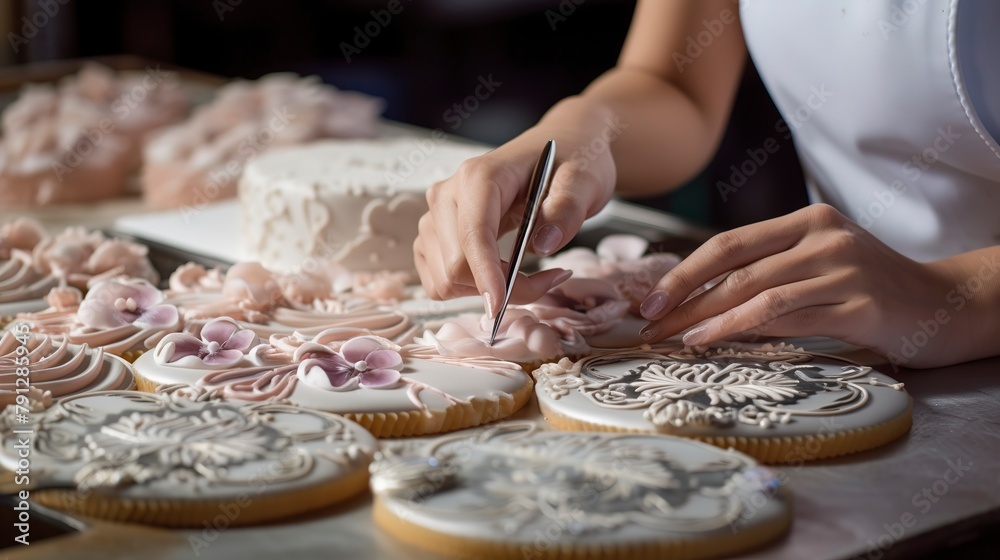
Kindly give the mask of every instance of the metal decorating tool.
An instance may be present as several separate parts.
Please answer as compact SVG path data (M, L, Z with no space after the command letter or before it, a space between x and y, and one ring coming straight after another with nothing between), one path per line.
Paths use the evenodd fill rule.
M524 254L527 249L542 201L547 193L553 175L556 146L554 140L549 140L546 144L532 174L527 195L523 217L515 244L510 258L505 293L502 305L495 319L493 328L489 343L493 345L501 324L506 309L508 305Z

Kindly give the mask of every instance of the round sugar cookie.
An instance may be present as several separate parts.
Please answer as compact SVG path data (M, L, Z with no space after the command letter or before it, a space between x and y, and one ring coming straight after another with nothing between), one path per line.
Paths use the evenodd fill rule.
M726 556L761 546L785 534L790 526L790 496L776 475L745 455L686 439L657 435L566 432L542 430L530 424L506 424L472 435L445 437L416 446L383 449L371 467L375 522L403 543L448 556L467 558L521 559L630 558L709 558Z
M853 453L881 446L905 434L911 425L912 400L899 382L875 370L831 356L809 353L785 344L744 345L734 344L710 348L672 346L646 347L596 354L575 362L567 360L546 364L534 371L538 401L544 417L555 426L568 430L662 433L698 439L722 447L732 447L767 463L797 463Z
M333 328L311 336L298 333L287 336L272 336L268 342L251 347L225 349L230 339L242 337L240 325L230 322L226 331L217 324L229 320L221 319L204 327L199 338L185 332L166 336L154 350L135 360L138 389L151 392L178 385L219 398L246 401L268 401L283 400L311 409L341 414L370 430L377 437L395 437L441 433L479 425L504 418L519 410L531 398L532 379L516 364L493 358L459 358L442 356L432 347L410 344L403 347L363 329ZM221 353L210 354L211 347L231 358L226 360Z
M15 324L11 330L0 335L0 409L15 404L32 409L50 407L53 400L74 394L111 390L125 390L133 388L134 378L130 365L120 358L104 352L101 348L90 348L86 345L70 344L66 339L56 339L47 335L30 333L25 325Z
M366 489L367 469L378 443L357 424L341 417L282 404L196 401L177 395L157 395L128 391L112 391L65 397L47 411L31 415L31 424L18 423L11 406L0 417L0 465L9 470L18 469L19 445L29 440L32 482L40 488L30 493L35 502L67 512L109 520L172 527L224 527L254 524L282 518L339 502Z

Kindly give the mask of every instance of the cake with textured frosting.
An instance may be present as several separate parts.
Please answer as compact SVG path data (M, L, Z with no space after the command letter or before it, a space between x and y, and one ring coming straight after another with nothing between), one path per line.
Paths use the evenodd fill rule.
M733 447L767 463L796 463L857 452L880 446L906 434L911 424L912 400L897 381L877 371L830 356L814 354L787 345L743 345L734 343L722 347L696 348L666 345L597 353L575 362L566 358L543 365L533 372L539 405L546 419L559 428L619 432L649 432L694 438L723 447Z
M92 349L85 345L73 345L64 339L58 340L46 335L32 334L25 328L15 327L0 336L0 409L16 404L24 409L35 410L50 406L53 400L74 394L110 390L126 390L132 388L133 378L131 368L123 361L106 353L100 348Z
M196 210L208 203L235 196L237 182L248 159L275 147L299 144L325 138L371 137L377 133L378 117L383 107L381 100L358 93L340 91L323 83L315 76L302 78L292 73L269 74L255 81L237 80L221 88L212 102L198 109L188 121L158 133L145 147L142 182L145 201L158 208L182 207L188 210Z
M427 211L426 190L433 184L452 176L464 160L483 154L487 149L426 139L385 139L368 141L329 141L270 152L251 161L240 180L239 195L244 218L243 230L248 256L275 270L287 270L311 259L337 263L351 270L393 270L414 271L412 244L416 237L419 218Z
M184 386L194 393L241 401L285 401L308 408L341 414L363 425L378 437L406 436L445 432L482 424L509 416L526 404L531 392L531 379L517 364L490 357L463 358L440 355L433 347L412 344L401 346L361 328L332 328L311 336L299 335L273 336L263 344L252 345L252 333L226 317L205 324L199 336L186 333L166 335L152 352L148 352L135 361L138 388L148 391Z
M233 403L197 401L175 395L157 395L127 391L111 391L65 397L46 411L30 415L30 424L21 424L9 407L0 418L0 465L9 470L18 469L20 437L14 430L30 430L31 483L41 489L31 489L32 501L72 513L116 521L175 527L212 527L222 517L228 527L276 520L332 504L364 491L368 477L367 469L378 443L357 424L338 416L275 403Z
M787 532L791 522L790 497L777 476L745 455L684 439L651 435L540 431L531 425L507 424L470 435L439 438L419 445L384 449L371 467L376 523L408 546L461 558L704 558L729 556L771 542Z

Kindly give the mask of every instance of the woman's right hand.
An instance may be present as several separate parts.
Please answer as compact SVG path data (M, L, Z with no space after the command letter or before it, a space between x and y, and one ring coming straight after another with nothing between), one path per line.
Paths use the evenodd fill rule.
M570 98L557 105L535 126L508 143L488 153L464 162L454 176L431 187L427 196L430 211L421 218L414 248L416 266L429 298L448 299L460 296L482 294L487 315L492 318L498 313L504 295L507 263L501 260L497 239L505 233L517 228L522 217L528 183L545 142L554 138L557 148L553 180L542 207L529 248L541 256L549 255L561 248L576 234L585 219L597 213L610 199L615 187L616 170L611 151L610 112L582 98ZM533 301L570 276L566 270L554 269L523 277L517 283L511 302L522 303Z

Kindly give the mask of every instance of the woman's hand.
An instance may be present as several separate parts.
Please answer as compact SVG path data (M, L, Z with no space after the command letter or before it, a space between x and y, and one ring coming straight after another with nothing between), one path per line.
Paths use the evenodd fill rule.
M948 305L946 299L956 286L954 276L937 263L921 264L900 255L826 204L817 204L779 218L747 226L715 236L662 278L639 307L643 316L651 321L642 331L642 338L652 343L693 327L682 338L687 345L702 345L736 335L788 337L827 336L874 349L885 355L898 358L903 365L925 367L963 361L963 329L959 325L941 326L914 355L902 357L903 338L912 338L925 322L934 321ZM688 299L701 285L726 274L715 287Z
M577 232L585 219L600 210L610 200L615 184L615 166L606 136L608 113L593 103L571 98L560 103L538 124L510 142L484 155L464 162L455 175L431 188L427 195L430 210L419 222L419 234L414 244L416 266L429 298L447 299L465 295L483 294L487 315L493 317L499 310L504 293L507 264L501 260L497 241L501 235L518 227L523 213L527 188L535 165L546 141L555 138L557 147L556 166L548 194L542 205L530 247L538 255L549 255L564 246ZM541 272L517 281L513 302L531 302L569 277L568 271L556 269Z

